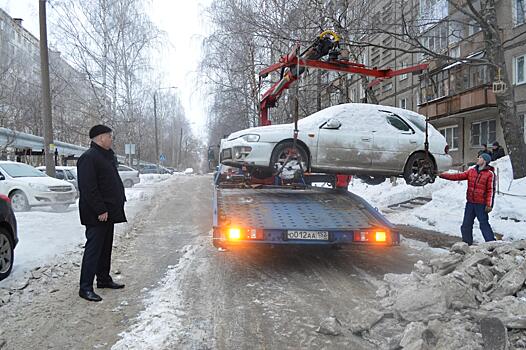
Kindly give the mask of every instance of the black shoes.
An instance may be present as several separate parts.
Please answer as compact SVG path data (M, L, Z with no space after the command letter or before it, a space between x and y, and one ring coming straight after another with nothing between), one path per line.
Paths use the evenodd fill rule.
M108 282L102 283L97 282L97 288L102 288L117 289L121 289L125 287L125 285L124 284L120 284L113 281Z
M89 301L98 302L102 301L102 298L93 291L89 290L81 290L83 289L79 290L79 296L84 299Z

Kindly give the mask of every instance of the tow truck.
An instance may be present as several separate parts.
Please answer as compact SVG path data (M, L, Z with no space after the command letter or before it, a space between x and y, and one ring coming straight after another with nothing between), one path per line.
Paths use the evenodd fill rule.
M249 165L234 169L220 164L214 177L213 216L213 245L220 249L247 244L294 245L338 245L348 244L394 246L399 245L400 236L393 225L375 208L359 196L347 190L352 176L333 174L308 174L302 168L296 146L298 131L298 115L296 107L294 122L293 146L283 164L277 166L272 176L262 178L251 171ZM323 31L302 54L297 43L291 53L282 57L279 62L259 72L260 80L280 69L280 79L263 94L260 104L260 125L271 125L268 115L268 109L275 106L282 93L292 85L308 68L321 69L372 76L376 78L369 84L370 88L382 80L399 75L426 70L428 65L422 64L397 70L372 68L343 59L339 44L340 38L334 31ZM300 166L291 170L290 162Z

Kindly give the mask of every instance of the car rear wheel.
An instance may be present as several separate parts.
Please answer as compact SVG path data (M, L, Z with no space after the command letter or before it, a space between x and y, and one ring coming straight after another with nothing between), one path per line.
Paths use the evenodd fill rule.
M23 192L19 190L15 190L9 197L11 200L12 207L14 211L19 212L29 211L30 209L29 203L27 197L24 192Z
M287 141L277 145L274 150L271 157L271 167L277 166L279 171L280 170L293 150L293 141ZM298 166L301 161L301 166L305 172L308 168L308 156L307 152L304 147L300 144L296 144L297 154L297 159L293 159L288 161L287 166L294 167Z
M4 228L0 228L0 281L4 279L9 275L11 271L13 266L14 254L14 245L11 236L8 231Z
M432 159L424 154L426 153L420 152L422 153L416 153L409 157L409 158L404 169L404 178L407 184L414 186L423 186L429 183L433 183L435 179L436 173L436 167Z

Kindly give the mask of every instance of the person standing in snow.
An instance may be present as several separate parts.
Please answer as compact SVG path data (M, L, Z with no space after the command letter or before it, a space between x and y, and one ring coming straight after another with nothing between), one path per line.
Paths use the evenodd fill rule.
M489 223L489 215L494 205L496 177L494 173L494 168L489 165L491 161L491 156L486 153L481 153L477 160L476 165L470 168L466 171L458 174L444 173L439 174L439 177L445 179L453 181L468 180L467 195L466 193L467 201L465 208L463 222L461 228L462 240L470 246L473 242L473 227L475 216L479 222L480 229L486 242L495 240L494 233Z
M478 156L479 156L483 153L486 153L490 155L491 157L492 155L492 154L491 150L488 149L487 144L482 144L483 148L478 152Z
M496 140L492 145L492 160L494 161L501 158L505 156L505 152L504 150Z
M78 183L80 196L79 201L80 221L86 228L86 240L81 270L79 296L89 301L102 301L101 297L94 292L93 286L94 279L97 275L97 288L122 289L125 285L114 282L110 276L111 258L114 230L114 224L126 222L124 207L126 201L124 187L117 169L117 160L112 149L112 131L109 127L102 125L96 125L90 129L89 134L91 141L90 148L82 154L77 163Z

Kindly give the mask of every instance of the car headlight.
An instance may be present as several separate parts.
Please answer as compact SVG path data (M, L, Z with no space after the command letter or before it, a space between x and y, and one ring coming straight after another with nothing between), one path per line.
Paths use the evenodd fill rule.
M260 135L254 134L248 134L240 137L247 142L258 142L260 138Z
M28 185L35 190L41 192L47 192L49 190L48 186L41 184L33 183L29 183Z

